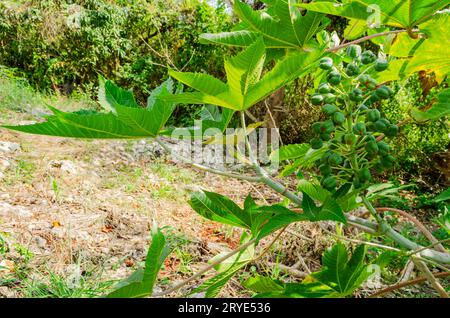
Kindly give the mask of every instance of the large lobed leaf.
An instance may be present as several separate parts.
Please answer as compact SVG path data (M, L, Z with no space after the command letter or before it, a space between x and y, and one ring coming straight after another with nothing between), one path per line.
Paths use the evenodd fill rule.
M174 110L175 104L161 98L173 94L168 90L172 84L171 80L166 81L158 89L157 96L153 95L154 100L148 108L142 108L137 105L131 93L120 88L111 82L100 79L99 102L108 112L96 112L94 111L69 113L58 110L50 106L49 107L53 114L52 116L47 116L45 122L28 125L13 126L7 125L1 127L13 130L34 134L65 137L92 139L139 139L143 138L154 137L160 132Z
M291 81L308 73L309 71L317 66L318 60L322 54L322 50L318 49L314 49L308 52L304 51L297 51L290 54L276 64L277 65L261 79L260 78L265 59L265 46L261 37L258 40L233 58L226 59L225 64L225 69L227 76L227 84L211 76L204 74L170 71L170 75L182 83L189 86L198 92L185 93L176 95L168 96L166 100L172 102L190 104L211 104L231 109L237 111L245 110L262 100Z
M354 251L349 261L348 252L345 246L341 243L338 243L323 254L322 261L323 269L319 272L313 273L312 276L320 282L328 286L337 292L338 296L344 297L350 294L372 275L372 273L364 262L365 256L365 246L363 245L358 246Z
M379 14L381 25L408 29L412 29L417 26L427 21L438 11L444 8L450 4L449 0L381 0L361 0L351 1L318 1L311 3L303 3L298 5L306 9L321 13L345 17L351 19L370 21Z
M250 46L257 38L263 36L265 47L275 49L301 49L311 45L313 37L327 25L327 20L323 14L310 11L303 15L297 6L298 0L284 0L264 1L267 5L269 9L259 10L254 10L250 6L238 0L234 2L234 11L240 18L243 22L237 30L230 32L226 32L214 34L203 34L200 40L204 43L209 43L226 45L230 46L245 47Z

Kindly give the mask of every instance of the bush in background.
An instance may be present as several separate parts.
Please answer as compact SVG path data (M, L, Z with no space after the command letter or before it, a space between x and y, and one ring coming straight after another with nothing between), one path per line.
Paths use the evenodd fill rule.
M9 1L0 3L0 64L19 69L36 89L70 94L76 89L95 95L98 73L133 91L141 102L146 93L167 77L167 65L187 71L206 72L221 76L222 68L217 67L223 60L223 49L200 44L197 37L202 33L228 29L230 17L222 5L215 8L200 0L179 1L175 0L134 0L130 1L118 0L114 1L100 0L49 0L45 1ZM177 120L187 116L184 112L192 112L191 108L178 109Z

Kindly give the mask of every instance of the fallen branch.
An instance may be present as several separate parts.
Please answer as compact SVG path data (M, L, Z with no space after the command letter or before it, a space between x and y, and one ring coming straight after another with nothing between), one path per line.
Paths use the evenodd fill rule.
M440 251L441 252L446 253L447 251L439 241L439 240L435 238L431 232L415 217L408 213L402 210L394 208L386 207L382 207L374 209L378 212L382 212L389 211L394 212L406 218L416 225L417 227L431 243L435 244L436 249Z
M401 283L391 286L390 286L371 295L367 297L369 298L373 298L378 297L384 294L400 289L408 286L422 283L426 281L427 281L427 277L421 277ZM432 275L436 278L442 278L450 276L450 272L442 272L444 273L439 273L434 274Z

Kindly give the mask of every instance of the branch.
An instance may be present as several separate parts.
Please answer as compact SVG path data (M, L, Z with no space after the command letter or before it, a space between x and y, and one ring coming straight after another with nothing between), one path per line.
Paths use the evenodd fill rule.
M418 284L427 281L427 277L421 277L401 283L391 286L390 286L371 295L367 298L374 298L395 290L397 290L407 286ZM442 278L450 276L450 272L443 272L445 273L439 273L434 274L432 275L436 278Z
M414 257L413 256L412 260L414 263L425 276L430 283L436 291L437 291L441 298L449 298L449 296L446 292L442 286L433 275L432 273L424 262Z
M416 225L417 227L431 243L435 244L435 247L441 252L445 253L447 252L443 245L436 239L433 235L417 218L402 210L394 208L384 207L374 209L378 212L392 211L406 218Z
M361 38L347 43L330 48L325 51L326 52L335 52L354 44L358 44L365 41L378 37L394 34L404 33L408 31L406 30L392 30L394 31L390 31L369 35ZM418 30L414 30L413 32L418 32Z
M246 176L244 175L236 174L216 169L206 166L195 163L179 155L174 152L162 141L158 138L155 138L155 141L166 151L172 156L177 158L181 161L194 167L201 170L219 175L232 178L249 181L252 182L259 182L262 180L258 177Z
M176 285L162 292L153 294L152 297L159 297L167 295L177 290L186 285L190 282L200 277L207 272L213 269L213 268L229 258L233 256L239 252L245 249L251 245L256 242L256 239L253 239L248 242L242 245L238 248L223 256L219 258L206 267L187 279Z
M304 278L308 276L309 274L306 272L301 271L295 268L282 264L270 262L266 263L270 266L277 268L278 268L282 271L296 277L300 278Z

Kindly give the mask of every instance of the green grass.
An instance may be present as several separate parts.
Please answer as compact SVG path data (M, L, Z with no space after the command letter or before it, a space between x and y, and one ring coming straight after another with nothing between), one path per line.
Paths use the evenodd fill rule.
M6 171L4 179L1 182L8 186L13 185L18 183L22 183L31 184L33 181L35 173L37 169L36 165L32 162L25 159L19 159L13 169L9 169Z
M5 123L16 118L18 113L21 113L21 120L35 120L38 113L48 112L45 105L52 105L63 110L70 111L81 109L86 109L97 108L97 103L81 93L75 93L68 97L57 95L50 95L38 92L32 88L26 80L17 75L16 70L7 68L0 65L0 115L1 123Z

